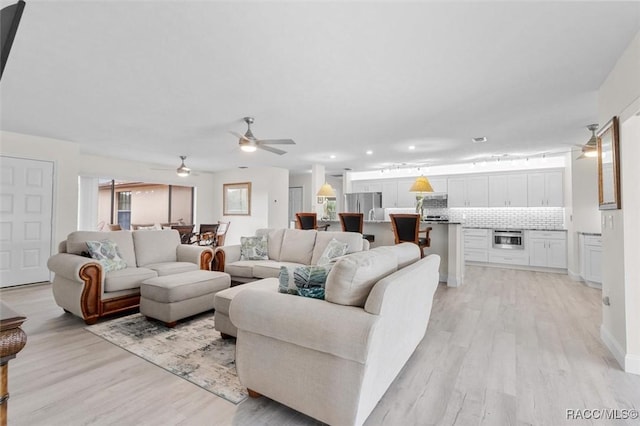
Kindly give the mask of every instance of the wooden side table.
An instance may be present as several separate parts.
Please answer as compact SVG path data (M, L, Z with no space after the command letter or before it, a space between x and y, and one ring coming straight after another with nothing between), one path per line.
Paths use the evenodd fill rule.
M27 339L25 332L20 327L27 318L20 315L7 306L6 304L0 301L0 426L7 426L7 411L9 395L8 388L8 362L15 357L18 352L25 346Z

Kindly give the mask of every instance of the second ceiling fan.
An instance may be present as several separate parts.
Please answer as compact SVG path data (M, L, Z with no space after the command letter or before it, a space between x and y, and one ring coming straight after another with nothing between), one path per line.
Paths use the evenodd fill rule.
M241 149L246 152L253 152L259 149L265 150L279 155L283 155L287 152L270 146L268 145L275 145L279 144L286 145L291 145L296 143L291 139L257 139L253 134L250 126L254 121L254 117L244 117L244 120L247 124L248 128L244 135L231 131L230 133L239 138L239 145Z

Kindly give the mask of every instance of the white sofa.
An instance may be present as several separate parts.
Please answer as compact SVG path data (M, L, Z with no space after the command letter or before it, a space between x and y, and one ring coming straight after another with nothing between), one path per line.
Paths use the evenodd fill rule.
M218 271L230 274L232 281L241 282L248 282L263 278L278 277L281 266L316 265L330 241L334 239L348 244L347 254L369 249L369 242L363 238L362 234L351 232L319 232L315 230L283 229L257 229L256 236L266 235L268 239L268 260L240 260L240 245L233 245L218 247L215 252L214 269Z
M59 246L59 253L50 257L47 264L49 269L55 274L52 285L55 302L66 311L83 318L87 324L94 324L100 317L137 308L140 302L140 284L146 279L201 269L209 271L214 251L208 247L181 245L179 232L175 230L141 230L139 231L118 231L102 232L80 231L71 233ZM99 241L105 239L113 241L117 244L119 253L128 266L124 269L116 270L104 273L102 266L97 260L80 255L87 250L86 241Z
M278 280L271 278L247 285L247 289L239 292L230 303L230 319L238 329L236 353L237 370L240 381L249 389L252 396L264 395L314 418L332 425L362 425L424 336L431 311L433 296L438 285L440 256L431 255L421 260L417 245L406 243L392 247L382 247L344 257L335 264L326 281L326 300L306 298L277 292Z

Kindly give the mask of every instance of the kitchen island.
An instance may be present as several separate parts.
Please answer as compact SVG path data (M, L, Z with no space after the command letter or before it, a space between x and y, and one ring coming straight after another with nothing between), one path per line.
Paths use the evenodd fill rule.
M458 222L438 221L431 222L423 221L420 228L432 227L430 233L431 247L424 249L424 255L437 254L441 257L440 272L440 282L446 282L449 287L457 287L463 283L464 273L464 258L462 224ZM389 246L395 244L395 239L390 220L364 220L363 233L375 236L370 247ZM322 223L330 223L329 231L341 231L340 221L322 221Z

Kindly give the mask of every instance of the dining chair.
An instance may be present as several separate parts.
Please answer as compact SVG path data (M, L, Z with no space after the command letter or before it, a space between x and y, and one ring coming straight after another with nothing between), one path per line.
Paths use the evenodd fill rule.
M194 225L172 225L171 228L176 230L179 232L182 245L183 244L189 244L191 243L191 239L194 235L193 231L194 227Z
M230 222L224 222L218 221L218 226L216 234L216 246L224 246L226 234L230 226Z
M196 235L195 243L199 245L212 246L217 246L217 234L220 224L216 223L217 224L200 224L198 233Z
M310 213L300 212L296 214L296 228L304 230L316 230L323 229L325 232L330 225L331 224L326 224L318 226L317 223L317 213Z
M410 242L419 246L421 254L421 257L424 257L423 249L430 247L430 232L433 227L428 227L420 231L420 214L389 214L395 238L395 244L399 244L403 242ZM424 233L425 237L420 237L420 233Z
M107 226L110 231L118 231L122 230L122 228L120 224L108 224Z
M376 237L372 234L364 234L363 231L364 217L363 213L338 213L341 225L341 227L343 232L357 232L363 234L363 238L368 240L370 242L374 242Z

